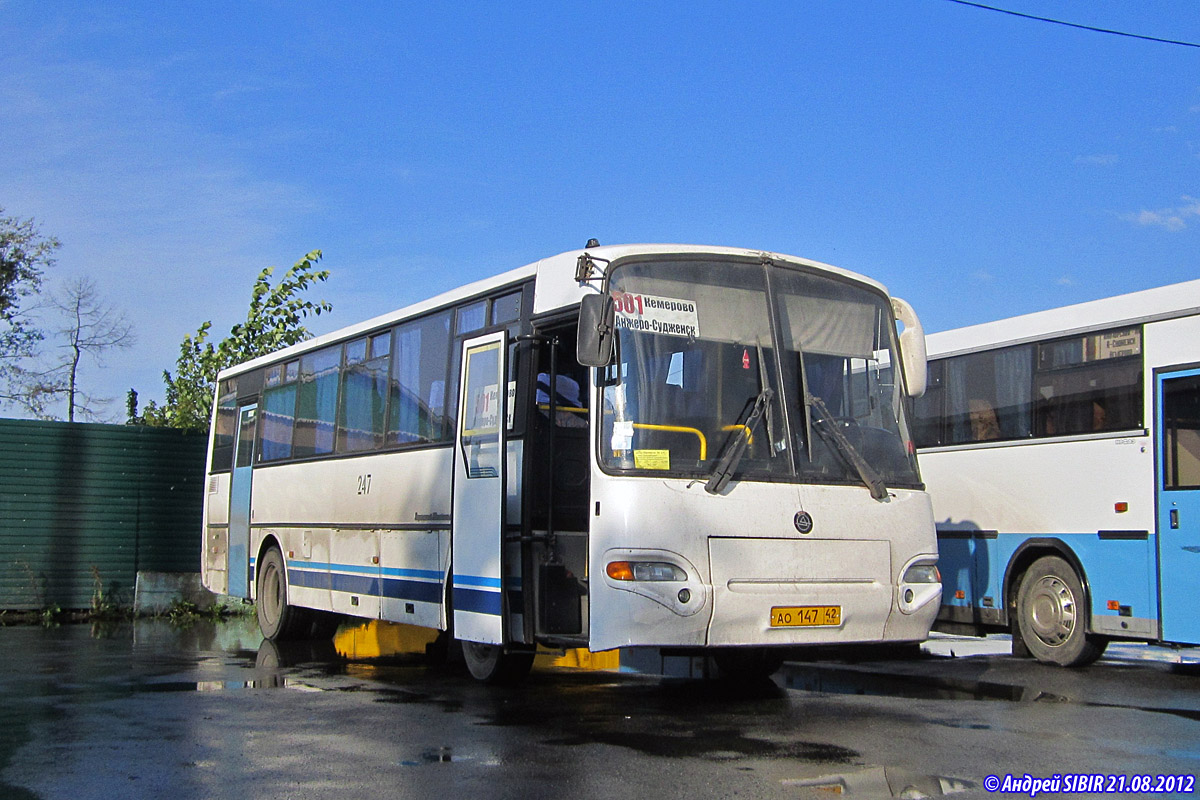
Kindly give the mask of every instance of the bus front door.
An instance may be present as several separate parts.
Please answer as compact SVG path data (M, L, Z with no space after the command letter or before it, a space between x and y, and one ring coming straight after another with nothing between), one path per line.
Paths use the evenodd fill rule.
M460 378L459 423L457 427L452 517L452 605L455 638L466 641L490 644L504 644L502 580L503 573L502 550L505 521L507 380L506 375L507 335L502 331L464 341Z
M1200 494L1200 369L1157 374L1158 494L1158 534L1162 640L1177 643L1200 643Z
M227 551L228 595L241 598L249 598L249 552L253 465L253 453L257 413L256 404L240 407L238 433L235 445L234 468L231 476L229 521L229 539Z

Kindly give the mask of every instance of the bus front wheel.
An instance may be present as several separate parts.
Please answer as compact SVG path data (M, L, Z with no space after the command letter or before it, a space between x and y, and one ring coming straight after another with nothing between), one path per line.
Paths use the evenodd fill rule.
M1106 646L1106 639L1087 633L1090 615L1081 581L1073 568L1062 557L1046 556L1033 563L1023 577L1018 592L1017 606L1018 626L1021 638L1032 656L1041 662L1071 667L1092 663L1102 655Z
M307 609L299 608L288 604L288 589L285 563L278 547L270 547L262 556L256 570L256 611L260 630L265 638L275 641L286 641L307 638L312 626L312 618Z
M484 683L494 685L515 685L524 679L531 669L535 653L526 651L507 652L499 645L462 641L463 656L469 671L474 678Z

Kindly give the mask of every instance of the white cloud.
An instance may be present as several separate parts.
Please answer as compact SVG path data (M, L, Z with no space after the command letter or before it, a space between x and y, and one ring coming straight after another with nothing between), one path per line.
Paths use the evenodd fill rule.
M1148 210L1144 209L1138 212L1120 215L1122 219L1144 227L1161 227L1172 232L1177 232L1187 229L1189 221L1200 217L1200 200L1189 196L1182 196L1180 206L1155 210Z

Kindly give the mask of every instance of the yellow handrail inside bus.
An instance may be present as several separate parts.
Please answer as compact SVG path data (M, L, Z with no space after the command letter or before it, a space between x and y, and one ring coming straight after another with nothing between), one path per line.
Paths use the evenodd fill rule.
M562 411L580 414L587 414L589 409L583 408L558 405L555 408L556 411ZM544 404L538 404L538 409L548 411L550 407L548 403Z
M699 441L699 456L700 460L706 460L707 444L704 434L698 429L690 427L662 425L641 423L632 423L633 428L637 429L679 433L686 433L695 435Z
M731 431L740 429L745 432L746 440L748 445L753 445L753 436L751 430L745 425L739 424L723 426L722 431Z

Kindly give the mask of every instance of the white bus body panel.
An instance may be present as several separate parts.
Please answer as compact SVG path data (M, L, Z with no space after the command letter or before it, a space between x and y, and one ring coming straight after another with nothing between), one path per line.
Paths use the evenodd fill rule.
M453 450L448 446L420 450L262 467L255 472L251 552L257 555L268 537L278 542L287 564L291 597L297 605L370 618L381 618L446 629L444 588L449 566L450 479Z
M921 471L932 499L935 520L939 530L1018 532L1031 535L1123 529L1154 530L1153 453L1147 435L1050 441L1015 442L922 450L920 457ZM1128 512L1117 514L1117 502L1128 502Z
M902 570L917 553L936 561L936 543L928 497L924 492L894 490L887 503L872 500L866 487L737 482L725 496L709 495L700 481L615 477L593 471L593 503L599 502L600 514L593 517L589 558L591 615L590 648L597 651L626 646L784 645L923 640L936 614L940 593L909 615L899 612L896 590ZM639 560L672 562L689 574L686 582L613 581L605 572L610 560ZM835 627L770 627L772 606L841 605L842 625ZM792 519L802 509L815 520L812 534L800 535ZM686 588L691 596L687 603L680 602L679 591Z
M203 500L205 526L201 564L202 582L205 587L216 594L223 595L228 593L228 527L229 493L231 473L216 473L208 476L205 495Z

